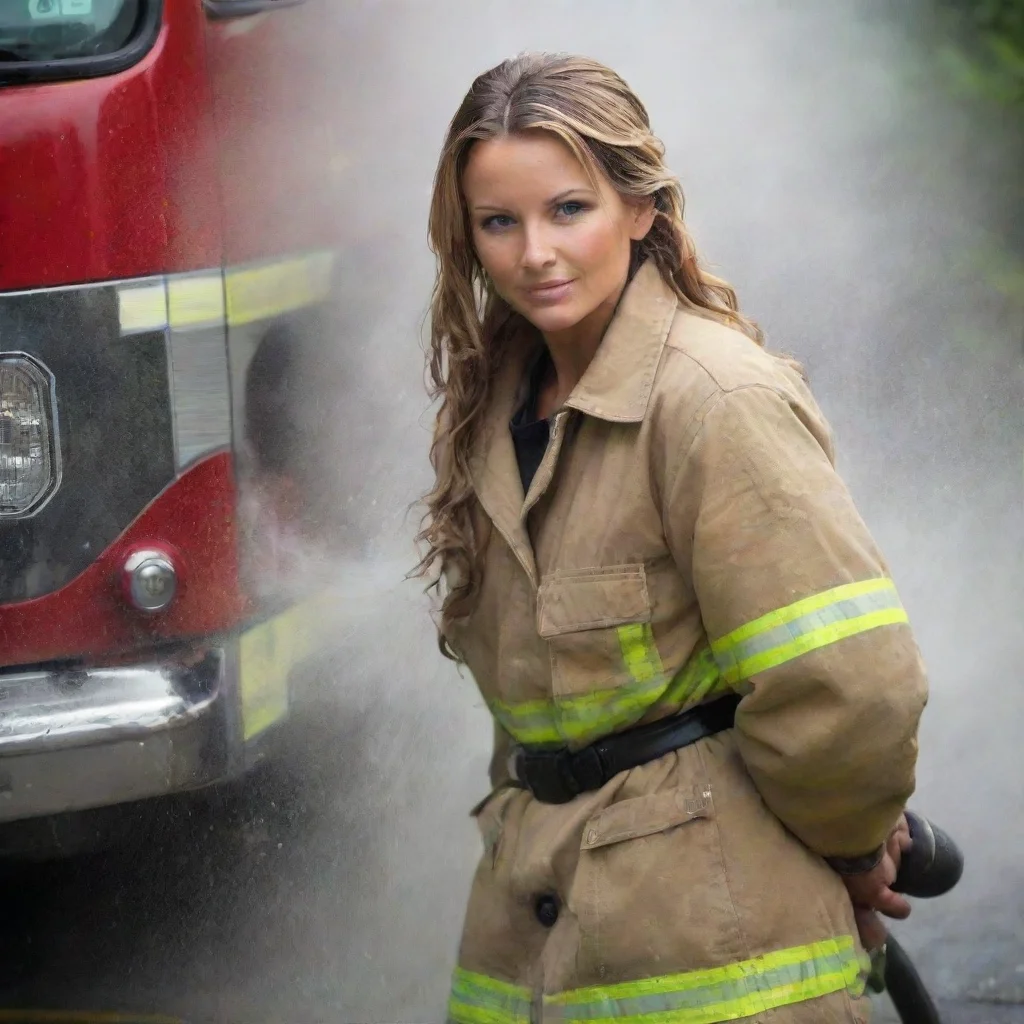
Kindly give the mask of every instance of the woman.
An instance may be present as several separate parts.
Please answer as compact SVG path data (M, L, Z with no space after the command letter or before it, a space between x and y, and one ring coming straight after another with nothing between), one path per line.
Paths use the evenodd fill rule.
M910 907L890 890L904 834L902 810L914 787L917 727L927 696L921 659L886 567L834 468L830 431L795 366L764 351L760 331L738 311L733 290L701 268L683 221L683 200L641 103L616 73L587 58L527 54L479 76L453 119L438 167L429 229L439 265L432 307L431 377L441 403L432 455L437 484L428 496L423 572L439 569L441 650L469 667L495 719L494 791L476 811L486 846L471 893L449 1012L461 1024L625 1019L632 1024L702 1024L715 1021L844 1022L867 1020L864 946L885 936L874 911L904 918Z

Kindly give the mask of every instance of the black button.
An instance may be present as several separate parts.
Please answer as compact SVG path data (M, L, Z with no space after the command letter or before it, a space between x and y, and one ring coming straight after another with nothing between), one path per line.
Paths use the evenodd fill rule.
M559 913L559 904L556 896L544 894L538 897L535 903L535 913L537 918L541 925L547 928L553 927L557 920Z

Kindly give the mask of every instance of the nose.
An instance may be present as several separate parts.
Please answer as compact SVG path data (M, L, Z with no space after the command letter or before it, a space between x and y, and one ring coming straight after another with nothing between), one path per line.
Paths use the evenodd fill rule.
M542 225L526 225L523 236L524 240L521 261L523 268L527 270L540 270L554 265L556 258L555 251L548 233Z

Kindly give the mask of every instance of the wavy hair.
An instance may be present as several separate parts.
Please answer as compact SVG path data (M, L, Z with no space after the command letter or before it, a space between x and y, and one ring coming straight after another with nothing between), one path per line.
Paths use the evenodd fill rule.
M432 490L422 499L427 511L417 541L427 549L412 575L432 578L428 587L442 593L439 628L441 652L458 659L446 635L452 622L471 612L482 579L482 544L474 529L476 498L470 475L470 455L486 411L494 378L524 320L492 288L475 254L469 216L460 183L474 143L539 130L551 133L566 143L591 175L603 175L623 197L653 201L656 220L644 239L634 244L632 269L652 260L683 306L733 326L762 346L764 337L755 323L740 313L733 288L703 268L683 219L684 199L680 183L664 165L664 146L652 132L646 107L617 73L592 59L573 55L530 53L507 60L476 77L449 126L435 176L429 216L429 240L438 265L431 303L430 349L427 370L431 399L441 398L430 455L436 478Z

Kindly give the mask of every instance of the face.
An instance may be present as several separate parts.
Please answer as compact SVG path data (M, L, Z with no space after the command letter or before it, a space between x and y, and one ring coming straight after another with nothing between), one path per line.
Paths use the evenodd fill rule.
M471 220L475 253L501 297L531 322L549 339L591 324L601 331L609 320L627 280L632 243L645 237L655 217L652 204L626 201L602 175L597 188L569 147L551 133L536 132L476 143L471 150L461 184Z

